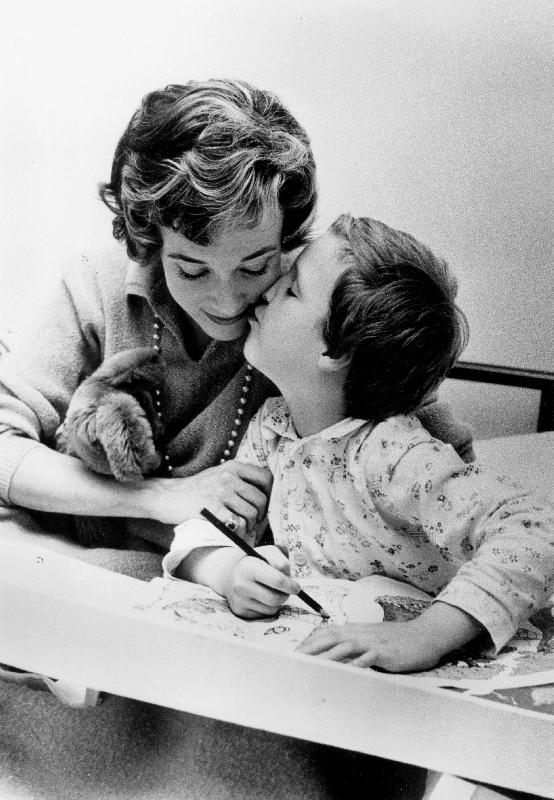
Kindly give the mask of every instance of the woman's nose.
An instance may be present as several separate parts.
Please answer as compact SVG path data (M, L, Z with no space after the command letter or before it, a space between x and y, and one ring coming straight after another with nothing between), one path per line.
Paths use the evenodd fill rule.
M277 291L277 288L280 281L278 280L273 284L263 293L262 297L267 303L271 302Z
M248 299L245 291L234 286L229 285L227 286L220 286L212 294L212 303L218 308L219 312L225 312L226 315L232 315L243 311Z

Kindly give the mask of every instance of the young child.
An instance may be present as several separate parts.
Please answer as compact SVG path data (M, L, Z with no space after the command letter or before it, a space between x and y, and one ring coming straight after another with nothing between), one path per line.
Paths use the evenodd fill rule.
M267 514L275 545L261 548L271 565L245 555L203 520L189 520L178 527L172 549L165 559L166 574L202 583L225 596L235 614L249 618L273 614L299 586L298 578L323 576L355 580L377 572L409 583L435 596L436 601L414 621L322 626L299 647L302 652L394 672L433 667L445 654L484 634L498 651L512 636L521 622L546 603L554 588L554 514L544 501L475 464L466 465L452 447L432 438L413 414L446 375L463 348L467 331L465 319L454 302L456 286L446 264L412 237L373 220L343 215L300 255L292 269L270 289L255 310L245 348L246 358L277 385L283 397L269 399L250 423L236 458L270 468L274 480ZM254 546L260 542L264 526L248 532L243 524L240 531Z

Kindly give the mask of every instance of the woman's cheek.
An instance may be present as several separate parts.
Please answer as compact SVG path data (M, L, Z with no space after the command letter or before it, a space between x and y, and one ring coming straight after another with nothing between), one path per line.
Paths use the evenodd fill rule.
M294 251L281 254L281 263L280 274L283 275L288 273L291 269L296 259L301 251L301 248L299 248Z

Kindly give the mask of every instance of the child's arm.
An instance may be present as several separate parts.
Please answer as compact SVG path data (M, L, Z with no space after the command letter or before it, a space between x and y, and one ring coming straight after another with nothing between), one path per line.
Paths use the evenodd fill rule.
M297 582L290 578L290 564L281 551L276 547L268 546L258 548L271 564L246 556L209 523L204 520L190 520L177 527L175 537L169 554L163 559L165 576L196 582L208 586L226 598L234 613L247 619L275 614L291 594L296 594L300 588ZM251 421L237 452L236 460L268 469L268 457L271 444L267 436L262 433L264 414L276 399L265 404ZM237 533L255 547L261 540L266 529L267 519L265 519L248 532L242 521Z
M384 518L388 518L402 537L424 536L440 557L452 565L453 576L437 596L437 600L463 611L478 622L488 634L496 650L501 649L515 633L518 626L535 611L546 605L554 589L554 511L548 502L477 464L464 464L451 448L434 441L425 441L414 431L413 439L404 445L403 452L383 456L381 479L368 486L377 509Z
M460 609L437 601L417 618L406 622L389 622L369 624L353 624L321 626L298 646L298 651L305 654L321 656L330 660L344 662L363 667L377 667L390 672L405 672L432 668L444 655L466 644L482 632L483 628L477 621Z

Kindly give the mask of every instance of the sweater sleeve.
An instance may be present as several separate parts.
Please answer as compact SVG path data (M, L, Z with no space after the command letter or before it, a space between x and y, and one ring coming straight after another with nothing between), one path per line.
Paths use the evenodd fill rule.
M417 416L423 426L434 438L451 445L465 462L472 462L475 458L473 447L473 435L470 427L461 421L456 419L449 404L443 401L438 401L434 396L417 411Z
M41 443L52 445L57 428L63 419L73 392L82 379L97 367L101 359L101 341L103 333L103 313L92 269L83 269L58 279L52 291L25 330L17 332L11 351L0 359L0 500L9 503L9 493L12 477L21 460L29 450Z
M381 478L373 488L377 505L399 525L418 526L429 540L460 568L436 599L458 607L476 619L488 632L496 649L500 649L515 633L519 624L547 603L554 588L554 510L548 502L477 464L465 465L450 446L433 441L423 432L415 435L403 451L381 471Z

